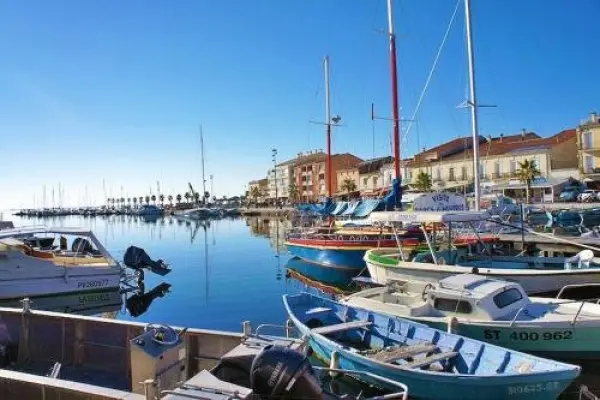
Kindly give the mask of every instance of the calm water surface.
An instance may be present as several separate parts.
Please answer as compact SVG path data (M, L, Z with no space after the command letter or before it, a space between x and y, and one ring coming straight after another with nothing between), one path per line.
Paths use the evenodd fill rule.
M289 225L288 221L238 218L218 220L209 223L182 221L168 217L146 222L142 218L127 216L93 217L70 216L47 219L13 218L15 226L39 225L90 228L115 258L122 260L125 249L132 244L145 249L153 259L161 258L170 264L172 272L163 277L150 273L145 273L145 286L147 291L164 282L172 285L168 294L154 300L148 310L138 317L133 317L125 309L116 313L116 318L165 323L180 326L240 331L242 321L250 320L254 327L261 323L271 323L282 324L287 319L281 296L286 293L295 293L303 289L303 285L297 281L285 278L284 267L289 257L282 246L285 227Z

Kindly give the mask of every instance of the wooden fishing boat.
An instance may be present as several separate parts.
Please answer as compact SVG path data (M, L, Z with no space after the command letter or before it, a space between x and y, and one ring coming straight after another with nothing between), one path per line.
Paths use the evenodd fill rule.
M385 287L368 289L345 297L340 302L347 305L416 321L443 330L451 329L455 333L520 351L529 352L560 359L597 359L600 355L600 305L591 302L546 298L529 297L518 283L498 280L471 274L465 274L445 278L435 285L425 282L396 282Z
M413 397L427 399L502 399L507 398L554 399L580 374L580 367L537 357L434 329L420 323L352 307L306 293L293 296L284 295L284 302L289 316L300 333L307 338L316 356L344 368L358 370L367 370L392 380L403 382L409 386Z
M566 285L590 283L600 283L600 264L595 263L593 252L587 248L574 257L535 257L522 255L496 255L485 243L476 251L464 246L453 247L451 243L447 249L440 250L433 245L433 237L424 231L429 252L408 258L397 250L383 249L373 249L366 252L365 258L372 280L382 285L391 280L419 280L434 283L449 276L477 271L481 275L518 282L527 293L541 293L556 292ZM371 218L385 224L410 223L424 224L433 222L446 225L449 233L458 224L472 227L475 222L489 219L488 213L463 211L464 212L396 212L372 213ZM478 238L478 233L473 233Z

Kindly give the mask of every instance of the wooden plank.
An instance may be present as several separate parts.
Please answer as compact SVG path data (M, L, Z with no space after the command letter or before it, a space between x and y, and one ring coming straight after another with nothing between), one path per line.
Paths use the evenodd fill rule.
M419 360L416 360L412 362L401 365L404 367L412 369L419 368L429 365L436 362L446 360L454 357L459 353L454 351L448 351L450 352L437 353Z
M338 332L354 329L363 328L371 326L373 323L369 321L353 321L349 322L320 327L312 329L311 332L321 334L323 335Z
M389 363L419 354L425 353L429 353L435 350L438 346L428 343L426 344L420 344L409 346L396 348L390 351L383 350L377 353L370 355L369 354L369 358L385 363Z

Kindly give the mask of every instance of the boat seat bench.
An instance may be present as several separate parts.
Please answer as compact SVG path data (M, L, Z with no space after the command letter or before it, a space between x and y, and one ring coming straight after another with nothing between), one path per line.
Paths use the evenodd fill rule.
M416 360L412 362L401 365L403 367L411 369L421 368L422 367L427 366L436 362L450 359L458 355L458 352L452 351L437 353L422 359Z
M380 351L369 356L369 358L382 362L387 363L391 363L403 359L414 356L418 354L427 353L425 354L435 351L437 348L437 346L433 344L418 344L410 346L397 348L388 351L386 350Z
M373 323L369 321L354 321L320 327L312 329L311 332L314 333L324 335L339 332L345 331L353 329L364 328L371 326Z

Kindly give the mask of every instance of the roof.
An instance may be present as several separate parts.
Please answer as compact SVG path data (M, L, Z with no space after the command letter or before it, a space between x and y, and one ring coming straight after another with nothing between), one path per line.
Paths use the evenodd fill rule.
M388 211L384 212L372 212L369 217L371 221L387 222L430 223L466 222L475 221L481 221L489 219L490 215L486 212L470 211L454 211L442 212L434 211L412 212L393 212Z
M492 279L480 275L470 274L461 274L445 278L439 281L438 288L442 290L457 291L461 292L462 295L469 295L471 297L480 299L505 288L509 285L513 286L515 283Z
M300 166L308 164L312 164L312 163L324 161L326 158L326 154L322 152L317 152L319 153L314 153L312 154L299 156L299 157L295 159L295 166Z
M360 162L357 166L360 174L365 174L379 171L383 165L391 163L395 160L392 156L386 156L384 157L380 157L367 160Z
M284 166L293 165L296 163L297 158L296 158L282 162L278 164L276 164L276 167L280 167Z
M486 138L480 135L479 146L480 156L495 156L515 153L549 149L554 145L561 144L567 141L576 139L576 129L568 129L550 137L543 138L533 132L526 132L521 134ZM461 137L415 155L410 165L414 167L426 165L432 161L452 160L472 158L472 139L469 137Z

